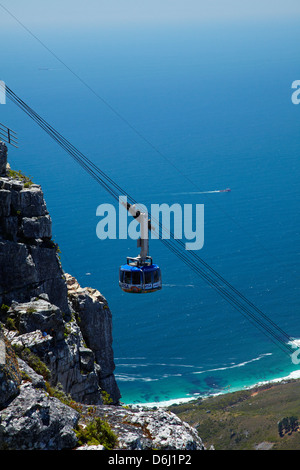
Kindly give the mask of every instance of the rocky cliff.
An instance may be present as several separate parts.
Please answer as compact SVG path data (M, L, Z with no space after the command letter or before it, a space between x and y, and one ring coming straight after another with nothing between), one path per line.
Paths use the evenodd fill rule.
M112 344L112 317L107 301L99 291L88 287L82 288L74 277L64 272L59 259L58 248L52 239L51 217L48 212L41 187L19 172L12 171L7 163L7 147L0 141L0 449L65 449L79 447L75 429L84 418L85 426L90 416L90 406L93 405L93 416L106 417L118 435L117 447L122 449L177 448L203 449L202 442L193 429L170 413L128 410L118 404L121 397L114 375L114 362Z
M113 374L115 366L113 361L112 338L112 316L105 298L95 290L80 287L76 280L64 272L60 262L57 245L52 241L52 225L41 187L35 184L19 172L10 170L7 164L7 147L1 142L0 147L0 320L8 331L7 336L13 345L20 349L28 349L39 357L48 368L51 376L50 382L54 387L59 383L67 394L71 395L74 400L89 404L102 404L103 390L109 395L112 402L117 403L120 398L120 393Z

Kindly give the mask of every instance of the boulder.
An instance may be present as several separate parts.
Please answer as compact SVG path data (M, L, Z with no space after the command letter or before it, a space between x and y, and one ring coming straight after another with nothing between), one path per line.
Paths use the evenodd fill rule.
M20 304L13 302L8 312L9 316L17 319L20 334L29 333L38 330L43 333L55 336L56 340L62 340L64 337L64 324L61 311L58 307L43 299L37 298L25 303Z
M41 388L36 388L29 382L25 382L20 387L20 393L7 407L0 412L0 449L17 450L58 450L71 449L76 446L77 440L74 429L78 423L79 415L76 411L64 404L58 399L49 396L47 392Z
M106 420L109 424L111 428L118 436L118 448L126 450L149 450L153 449L164 450L205 450L205 447L195 428L184 422L174 414L163 409L154 410L141 407L128 409L120 406L96 406L96 416Z

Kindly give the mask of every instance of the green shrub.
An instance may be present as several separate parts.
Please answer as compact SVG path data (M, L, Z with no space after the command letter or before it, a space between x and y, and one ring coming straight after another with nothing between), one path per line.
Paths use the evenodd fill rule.
M8 317L6 320L5 324L6 328L10 331L18 331L17 326L16 328L15 320L12 318Z
M112 450L115 446L117 442L117 437L111 429L107 422L99 418L96 418L91 422L84 428L80 427L75 431L77 436L79 445L102 445L108 450Z
M10 169L9 168L8 175L10 177L16 179L23 182L24 184L25 182L24 187L30 187L33 183L31 179L31 177L28 177L21 172L20 170L18 171Z
M0 307L0 321L2 321L6 328L11 331L13 330L16 331L18 330L16 323L16 320L18 319L9 316L8 312L10 307L4 304L3 303Z
M25 348L21 350L19 349L21 348L15 348L16 352L22 360L23 360L38 374L43 376L44 380L49 380L51 376L51 372L38 356L33 353L29 348Z
M0 317L1 321L5 322L7 318L8 314L9 306L8 306L4 304L3 303L0 307Z
M63 389L62 385L59 382L55 387L50 385L51 384L47 381L45 382L46 386L46 390L48 394L52 397L54 397L60 400L61 402L77 411L79 413L83 412L82 411L82 405L74 400L72 398L70 394L66 394Z
M113 403L113 399L111 398L109 393L104 390L102 390L101 393L102 400L104 405L109 405Z
M4 304L2 304L0 308L0 311L4 313L7 313L10 307Z

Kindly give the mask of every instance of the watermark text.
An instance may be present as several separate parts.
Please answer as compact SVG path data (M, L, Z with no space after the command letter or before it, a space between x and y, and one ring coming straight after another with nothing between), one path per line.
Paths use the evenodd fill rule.
M204 244L204 204L183 204L175 203L171 205L163 203L161 204L151 204L151 209L149 217L151 220L151 225L149 238L154 239L178 239L186 241L185 246L185 250L199 250L203 248ZM102 204L97 207L96 216L101 218L96 227L96 235L100 240L111 239L129 239L138 240L141 236L140 218L133 218L128 225L127 199L126 196L119 196L119 208L118 215L115 207L111 204ZM136 204L137 209L148 217L148 210L146 206L142 204ZM146 237L149 237L147 232Z
M295 90L292 94L291 99L293 104L298 105L300 102L300 80L294 80L291 86L292 89L296 89Z

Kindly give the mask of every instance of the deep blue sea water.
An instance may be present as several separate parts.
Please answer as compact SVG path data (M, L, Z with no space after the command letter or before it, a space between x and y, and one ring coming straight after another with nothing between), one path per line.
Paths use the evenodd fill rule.
M35 40L22 29L0 32L1 46L0 78L22 98L139 202L149 205L153 203L205 204L205 244L199 255L292 337L300 337L299 294L300 108L291 103L291 83L300 77L300 68L297 60L300 35L298 24L281 21L276 23L221 24L187 27L127 28L94 30L34 31L36 35L100 96L153 145L148 144ZM157 240L151 241L151 254L162 270L163 290L145 297L124 294L118 287L118 268L128 257L139 253L134 240L100 240L96 237L97 205L115 202L42 131L11 102L0 106L0 120L18 132L20 148L10 150L9 159L12 167L31 175L43 188L46 201L53 220L54 238L61 248L63 268L76 277L81 284L99 289L108 300L112 313L116 377L125 403L154 403L233 390L300 372L288 356L173 255ZM231 193L208 193L226 187L231 187Z

